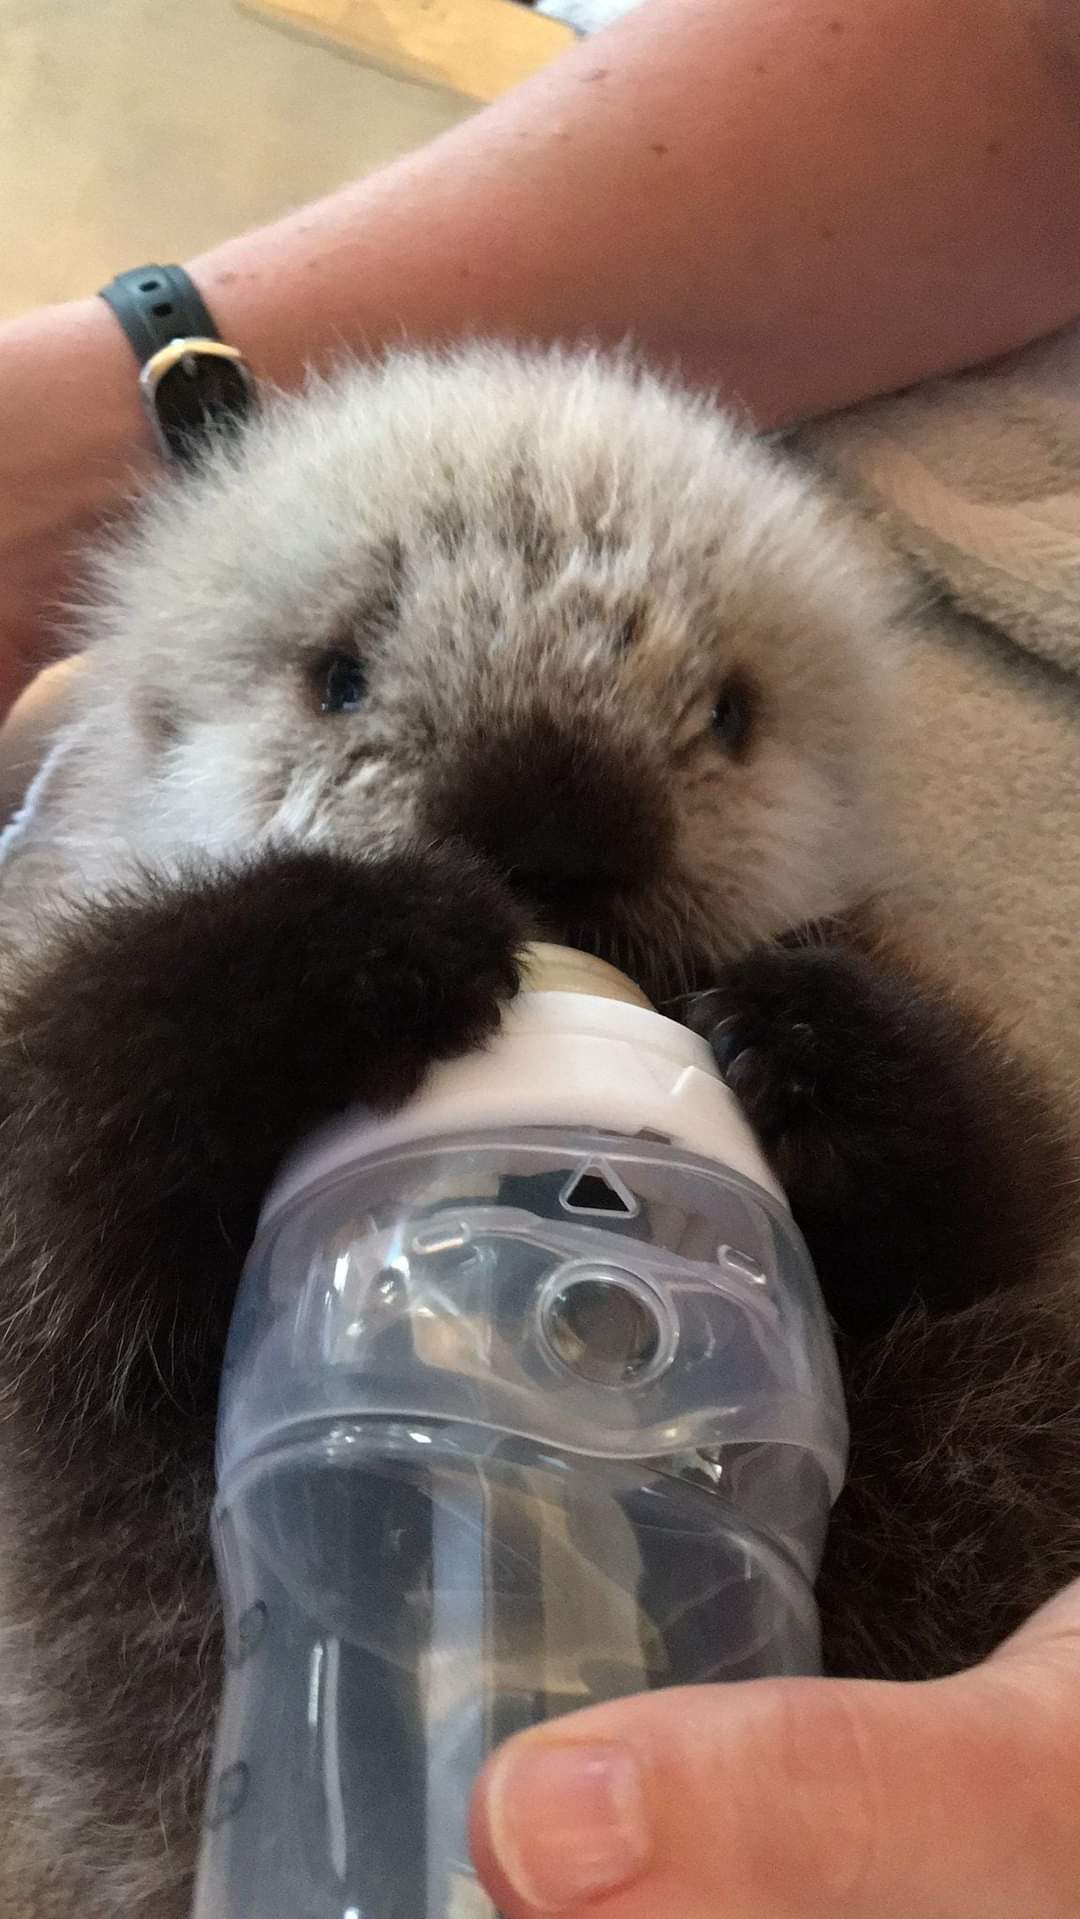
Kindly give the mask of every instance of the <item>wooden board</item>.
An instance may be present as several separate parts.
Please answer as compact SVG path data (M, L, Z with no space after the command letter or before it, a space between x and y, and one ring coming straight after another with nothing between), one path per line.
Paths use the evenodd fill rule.
M577 39L571 28L510 0L238 0L243 10L339 49L394 75L430 85L442 86L481 102L491 101L544 66Z

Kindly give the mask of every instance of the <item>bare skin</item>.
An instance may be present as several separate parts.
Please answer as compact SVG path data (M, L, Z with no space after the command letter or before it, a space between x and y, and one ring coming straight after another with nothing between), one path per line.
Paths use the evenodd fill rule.
M556 1912L569 1919L830 1919L1075 1919L1080 1910L1080 1587L1071 1587L983 1665L956 1677L911 1686L834 1680L762 1681L612 1702L509 1743L482 1775L475 1808L474 1847L485 1881L508 1919L535 1919ZM605 1804L604 1765L613 1766L614 1802Z
M246 349L260 374L288 386L344 347L366 354L404 337L424 344L476 331L514 337L634 338L646 352L723 391L763 424L822 411L1020 345L1080 314L1080 25L1073 0L710 0L655 0L420 152L264 230L230 241L190 264L222 331ZM51 618L69 585L72 547L153 471L124 340L93 296L0 329L0 577L0 699L6 706L49 650Z

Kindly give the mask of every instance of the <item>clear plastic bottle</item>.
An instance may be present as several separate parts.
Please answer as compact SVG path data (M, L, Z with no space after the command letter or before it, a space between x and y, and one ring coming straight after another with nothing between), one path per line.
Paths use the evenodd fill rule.
M221 1392L215 1546L226 1613L227 1670L204 1828L195 1919L491 1919L493 1910L470 1869L465 1827L471 1786L486 1753L513 1731L598 1700L662 1685L817 1670L820 1645L812 1586L846 1458L846 1420L830 1329L804 1246L751 1134L702 1041L650 1009L630 983L599 962L555 948L534 948L531 977L488 1052L437 1069L419 1099L390 1121L351 1115L291 1162L267 1202L237 1302Z

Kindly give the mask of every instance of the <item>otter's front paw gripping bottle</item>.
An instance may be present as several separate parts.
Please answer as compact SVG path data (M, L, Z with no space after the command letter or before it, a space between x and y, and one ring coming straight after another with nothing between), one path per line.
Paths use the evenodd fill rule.
M196 1904L197 1919L491 1919L492 1909L471 1872L465 1831L470 1787L486 1754L513 1731L599 1700L669 1684L816 1671L820 1654L812 1585L845 1463L846 1423L831 1333L802 1240L705 1043L657 1013L611 968L557 948L535 948L530 980L490 1051L437 1069L413 1105L389 1121L352 1118L321 1137L291 1163L268 1200L238 1299L221 1392L215 1546L226 1612L227 1674L209 1790Z

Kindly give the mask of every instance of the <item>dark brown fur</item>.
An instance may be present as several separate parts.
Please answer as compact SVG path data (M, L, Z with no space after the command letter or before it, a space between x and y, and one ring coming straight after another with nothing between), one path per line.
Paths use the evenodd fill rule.
M957 1006L952 993L879 950L864 925L852 924L847 945L804 938L735 963L723 987L696 1002L691 1023L707 1033L773 1159L807 1239L837 1330L852 1430L849 1478L834 1515L820 1587L827 1667L832 1672L899 1679L937 1677L982 1658L1080 1569L1080 1305L1073 1267L1077 1229L1078 1161L1052 1101L986 1021Z
M34 1661L64 1735L81 1807L78 1847L88 1879L121 1869L101 1831L115 1804L169 1835L181 1887L191 1847L217 1677L216 1605L206 1543L217 1374L233 1290L263 1190L292 1140L359 1092L377 1106L405 1098L429 1061L482 1041L515 981L513 953L523 923L509 893L463 852L365 867L327 853L278 856L227 876L143 887L75 917L9 1004L2 1100L4 1216L20 1223L0 1265L7 1319L0 1363L16 1451L11 1478L24 1521L8 1576L28 1614L50 1622ZM1063 1158L1035 1091L985 1036L843 948L803 945L752 954L694 1009L698 1025L720 1016L717 1046L783 1171L840 1326L853 1433L851 1477L835 1518L821 1594L831 1669L906 1678L944 1672L981 1655L1080 1565L1077 1333L1067 1297L1036 1293L1029 1276L1050 1270L1067 1221ZM140 1728L101 1764L101 1727L111 1721Z
M415 852L409 859L361 864L333 855L288 854L212 877L145 883L73 918L8 1001L0 1121L7 1144L0 1173L0 1216L19 1225L0 1253L0 1296L5 1301L0 1376L6 1409L6 1493L22 1514L4 1581L25 1620L48 1619L46 1642L29 1654L48 1719L63 1728L63 1750L46 1750L53 1792L63 1804L70 1776L71 1886L123 1875L125 1839L110 1842L107 1827L116 1810L166 1834L181 1872L189 1857L218 1671L217 1614L205 1521L213 1495L213 1425L221 1356L237 1276L270 1177L293 1140L360 1094L378 1109L407 1099L433 1060L483 1043L517 980L513 954L524 923L509 894L464 853ZM101 1736L110 1724L130 1731L113 1745Z

